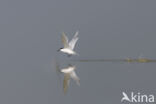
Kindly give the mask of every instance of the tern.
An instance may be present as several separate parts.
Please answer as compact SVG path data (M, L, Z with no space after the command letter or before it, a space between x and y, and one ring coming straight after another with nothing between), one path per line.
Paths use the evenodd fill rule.
M77 31L70 42L68 42L68 38L63 31L61 38L61 39L64 46L64 48L61 48L57 51L60 51L64 53L68 54L69 58L71 55L78 55L74 50L75 45L79 38L77 37L78 35L78 31Z
M70 82L70 78L72 78L75 82L76 80L77 85L81 86L80 85L80 80L78 76L76 75L75 71L76 67L71 65L68 66L68 67L61 70L62 73L64 73L64 77L63 86L64 93L66 93Z

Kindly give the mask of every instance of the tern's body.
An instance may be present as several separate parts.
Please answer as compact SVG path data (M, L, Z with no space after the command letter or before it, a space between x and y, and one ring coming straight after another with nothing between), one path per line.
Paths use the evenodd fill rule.
M76 52L68 48L62 48L64 49L60 49L60 51L70 55L75 55L76 53Z
M60 48L59 51L60 51L69 55L69 56L72 55L76 55L77 54L74 50L75 45L78 40L78 36L77 38L78 32L76 32L74 36L70 42L68 42L68 39L66 35L64 34L66 33L63 33L61 39L64 46L64 48Z

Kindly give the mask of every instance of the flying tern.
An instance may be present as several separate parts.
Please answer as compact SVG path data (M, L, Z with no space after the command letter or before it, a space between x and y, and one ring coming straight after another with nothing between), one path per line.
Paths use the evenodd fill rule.
M79 38L77 37L78 35L78 30L73 37L70 42L68 42L68 38L63 31L61 38L61 39L64 46L64 48L61 48L57 51L60 51L64 53L68 54L68 56L74 55L78 55L74 50L75 45Z

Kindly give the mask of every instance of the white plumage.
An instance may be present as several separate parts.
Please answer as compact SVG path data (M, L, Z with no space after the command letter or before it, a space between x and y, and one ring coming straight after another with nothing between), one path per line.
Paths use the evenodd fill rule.
M63 52L69 55L69 56L72 55L78 55L74 50L75 45L79 38L77 37L78 35L78 31L77 31L70 42L68 42L68 39L66 35L64 34L66 33L62 33L61 39L64 46L64 48L61 48L59 51Z

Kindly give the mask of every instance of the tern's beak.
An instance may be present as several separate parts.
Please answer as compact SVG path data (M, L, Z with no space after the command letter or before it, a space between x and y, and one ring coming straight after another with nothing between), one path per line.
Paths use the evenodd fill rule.
M56 51L59 52L61 50L59 49Z

